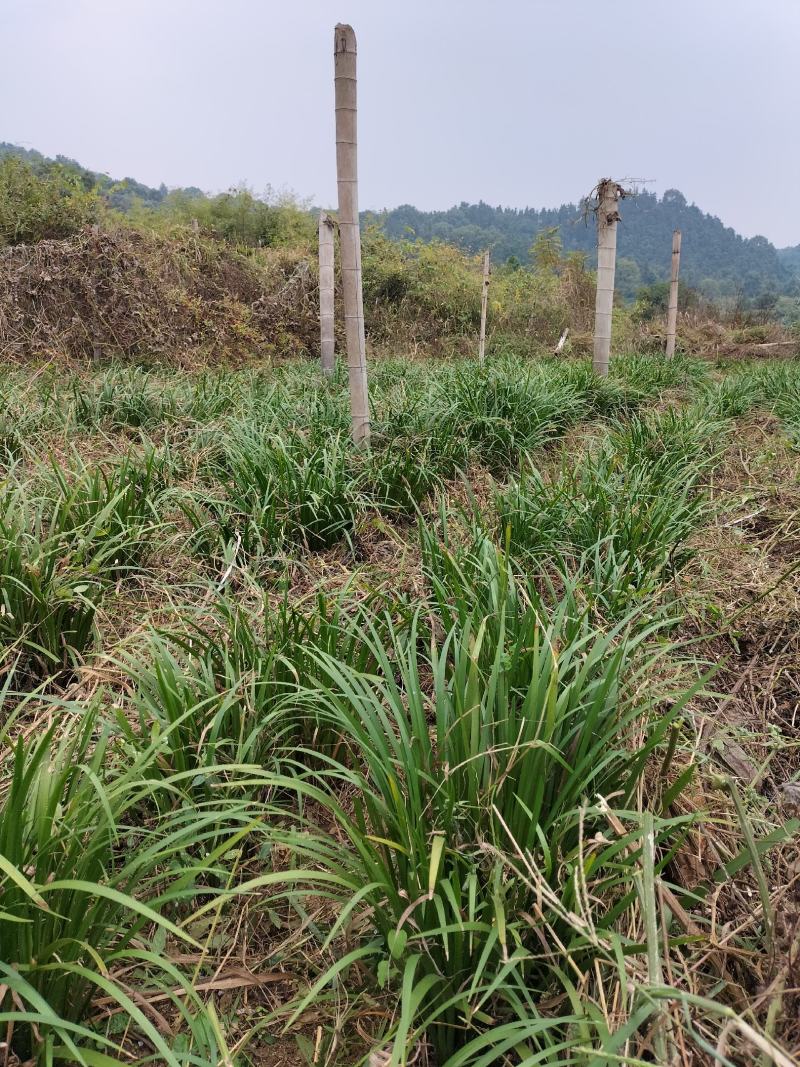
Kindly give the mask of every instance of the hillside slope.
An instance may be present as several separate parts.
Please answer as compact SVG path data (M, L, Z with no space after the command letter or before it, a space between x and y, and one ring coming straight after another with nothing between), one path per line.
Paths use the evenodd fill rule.
M639 286L668 278L672 230L679 227L683 233L682 276L686 283L700 288L711 298L736 295L739 291L750 297L769 291L785 292L792 282L791 274L773 245L764 237L744 238L717 218L690 204L682 193L673 188L660 197L643 189L624 201L618 236L619 286L623 294L632 295ZM526 263L533 239L543 230L556 227L565 250L578 250L594 257L596 236L591 221L584 218L581 207L573 203L550 209L492 207L487 203L461 204L444 211L423 212L407 204L374 217L392 237L408 236L409 230L424 240L440 239L474 252L489 246L501 262L513 256Z
M682 280L699 289L711 300L740 296L756 299L766 293L797 295L800 249L777 249L764 237L744 238L714 216L689 203L682 193L672 188L660 196L642 189L624 202L619 236L617 289L624 298L633 298L640 287L668 278L672 230L677 227L683 231ZM363 225L378 224L391 238L417 237L425 241L439 239L474 254L491 247L495 260L528 262L531 244L541 231L556 227L565 251L576 250L586 252L590 266L595 252L595 229L575 202L551 209L495 207L485 203L462 203L443 211L422 211L409 204L379 213L362 212ZM196 187L169 191L165 185L150 187L129 176L119 181L89 169L63 155L52 160L36 151L0 141L0 158L14 154L41 172L55 163L76 173L85 189L95 189L112 208L125 213L142 209L175 212L180 203L185 214L202 216L209 203L226 199L209 197Z

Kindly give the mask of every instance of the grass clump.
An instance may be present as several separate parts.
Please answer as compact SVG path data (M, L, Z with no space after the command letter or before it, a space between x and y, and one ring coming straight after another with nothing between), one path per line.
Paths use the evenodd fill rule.
M137 751L157 743L158 757L153 769L161 775L193 773L191 791L207 795L215 775L224 777L227 766L249 763L267 765L276 760L276 753L302 736L303 724L298 716L286 713L286 697L311 683L316 655L337 657L366 669L371 659L356 624L360 612L353 610L346 592L333 599L319 592L310 605L296 606L285 599L276 607L263 600L258 610L247 609L225 594L216 595L204 618L183 615L171 629L151 632L142 647L128 655L121 663L133 692L117 717L119 729Z
M459 619L423 650L415 624L409 634L363 635L377 666L367 674L324 655L317 657L317 683L299 697L307 714L327 723L359 757L354 764L330 758L322 771L286 778L338 827L333 839L308 820L300 831L274 830L274 837L296 857L291 871L269 878L280 894L323 896L339 911L324 943L329 946L346 926L361 929L360 945L336 962L295 1009L297 1014L349 964L369 962L378 980L402 989L397 1015L382 1039L401 1049L424 1031L440 1063L459 1063L459 1050L474 1036L483 1034L488 1056L497 1056L519 1017L538 1016L537 999L560 988L563 969L588 967L598 951L570 916L578 906L575 871L590 879L596 899L623 900L633 892L635 843L629 859L616 841L593 852L590 876L581 841L605 824L599 809L584 798L614 795L622 809L633 797L649 755L669 731L666 718L652 718L629 696L653 664L636 661L637 641L624 638L627 621L601 637L570 595L547 612L533 586L518 573L517 606L488 615L459 600L452 607ZM568 1022L546 1025L525 1051L554 1050L569 1032ZM511 590L510 563L485 575ZM599 908L594 929L610 929L616 910ZM543 903L531 917L531 878ZM559 946L558 960L541 951L542 941ZM638 742L635 760L625 748L635 730ZM343 792L353 799L345 810L339 799Z
M579 390L568 380L530 370L521 373L502 366L498 368L463 368L443 381L441 403L446 412L446 422L449 435L467 442L476 458L494 470L501 470L513 465L523 453L535 450L554 438L587 413L586 403Z
M232 880L222 858L254 826L252 805L218 794L212 802L169 810L165 816L144 818L150 800L162 787L150 777L151 751L121 766L115 756L112 733L95 706L54 705L48 711L61 713L35 736L12 739L9 722L0 733L4 750L0 767L4 787L0 795L0 931L3 947L0 988L0 1017L13 1054L25 1062L117 1063L125 1053L111 1026L89 1025L94 997L103 996L113 1009L106 1020L123 1011L161 1062L172 1067L209 1062L208 1037L193 1016L205 1012L188 973L171 963L162 949L167 938L191 952L203 948L184 928L181 913L188 916L201 898L216 897ZM180 1053L144 1006L147 997L165 992L187 1035ZM183 782L178 776L162 786L172 797L180 797ZM133 994L128 980L114 977L128 972L138 989Z
M702 489L702 477L714 453L708 451L720 425L702 416L668 411L657 416L636 417L612 431L607 442L585 454L574 466L565 466L557 479L547 479L532 465L495 496L501 536L507 536L513 551L541 562L555 558L566 573L585 572L592 597L601 611L613 614L627 610L636 598L650 599L666 579L684 566L691 557L690 538L708 513Z
M140 566L157 533L163 533L166 527L161 518L159 506L171 473L172 459L168 451L159 451L147 446L143 454L129 452L110 465L82 464L69 472L57 464L52 465L52 484L44 489L51 505L50 528L72 542L75 560L84 563L90 572L101 574L111 579L117 578Z
M54 678L75 666L94 645L95 635L94 616L103 591L103 582L97 574L91 574L74 560L67 540L62 533L50 531L41 505L27 496L21 487L4 489L0 519L0 646L2 650L0 674L17 665L24 674L43 679Z
M325 444L316 445L296 435L285 438L262 433L253 425L245 424L226 444L218 459L212 460L211 472L225 488L223 493L194 491L183 500L182 508L195 530L195 544L210 555L221 554L224 545L236 541L250 554L274 554L292 543L309 551L319 550L351 536L358 508L358 497L350 467L350 444L344 437L336 437Z

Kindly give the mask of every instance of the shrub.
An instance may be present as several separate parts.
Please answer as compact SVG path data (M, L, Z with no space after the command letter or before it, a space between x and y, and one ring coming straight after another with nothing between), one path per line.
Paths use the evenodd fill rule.
M68 237L95 220L97 213L97 200L94 195L85 191L78 176L69 169L53 164L41 175L37 175L29 164L13 156L0 159L0 246L33 243L43 239Z

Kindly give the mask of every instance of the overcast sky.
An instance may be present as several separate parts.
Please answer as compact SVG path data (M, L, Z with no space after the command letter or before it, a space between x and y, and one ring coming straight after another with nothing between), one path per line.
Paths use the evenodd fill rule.
M360 206L375 209L406 203L441 209L463 200L545 208L582 197L601 176L650 180L657 193L671 187L749 237L760 232L779 245L800 244L800 0L649 0L611 5L588 0L181 0L0 0L2 126L0 138L53 154L62 153L115 177L130 175L149 184L197 185L214 192L244 181L260 191L269 183L325 205L335 203L332 30L337 21L351 21L359 41Z

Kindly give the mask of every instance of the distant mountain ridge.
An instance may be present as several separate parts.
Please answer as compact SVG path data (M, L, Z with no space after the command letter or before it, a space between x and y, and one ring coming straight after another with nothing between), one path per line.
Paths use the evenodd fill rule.
M684 283L698 288L712 299L742 295L754 300L764 294L800 295L800 246L778 250L764 237L745 238L687 200L679 190L669 189L661 196L642 189L622 202L618 242L617 288L624 297L632 298L641 286L664 280L669 276L672 231L678 227L683 233L681 276ZM565 251L581 251L593 265L596 236L592 218L584 219L581 207L573 202L553 209L513 208L463 202L446 210L422 211L409 204L378 213L362 212L362 223L380 225L390 237L445 241L475 254L489 247L495 261L528 263L530 249L538 233L556 228ZM157 207L170 192L166 185L150 187L129 176L119 181L85 167L64 155L51 159L34 150L0 141L0 157L15 154L34 166L43 168L56 163L76 171L85 187L98 189L113 208L126 213L138 202ZM180 190L189 197L205 196L196 186Z
M671 188L661 196L643 189L624 200L620 208L622 220L618 230L618 281L621 292L632 294L639 286L663 280L669 277L672 233L678 227L682 232L681 278L688 284L702 289L709 297L734 296L739 292L752 297L764 292L789 292L795 280L792 253L800 261L800 249L779 251L764 237L745 238L693 204L679 191ZM482 202L478 204L463 203L444 211L421 211L408 204L372 217L395 239L412 234L424 240L441 239L475 253L488 247L499 262L514 258L525 263L536 235L547 229L556 228L565 250L585 252L590 263L595 257L596 237L592 218L586 219L580 206L573 203L552 209L494 207Z

